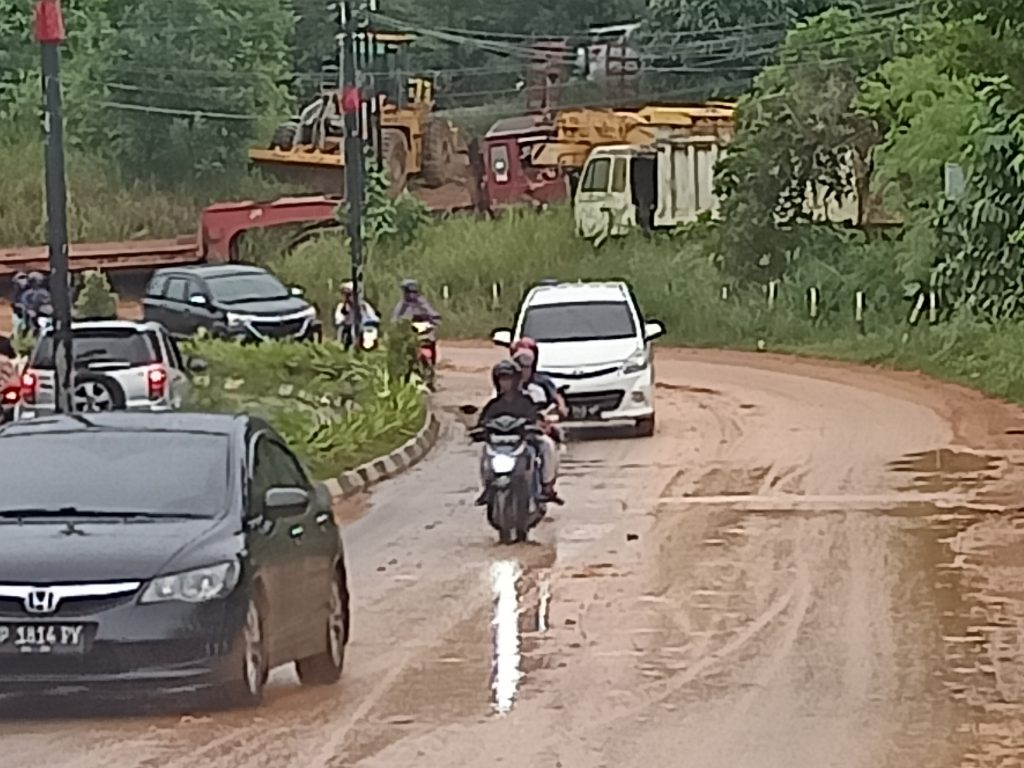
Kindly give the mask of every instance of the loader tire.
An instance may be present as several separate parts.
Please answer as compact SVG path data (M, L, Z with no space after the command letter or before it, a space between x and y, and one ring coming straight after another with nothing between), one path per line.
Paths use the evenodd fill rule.
M409 149L408 141L404 133L397 129L385 129L382 133L382 141L384 164L390 181L389 192L390 197L397 198L406 188L408 177L408 166L407 162Z
M291 150L295 144L299 129L298 123L291 121L278 126L274 133L270 143L270 149Z
M451 127L447 120L439 118L432 118L426 124L423 137L423 152L422 177L425 185L434 188L442 186L448 182L453 163L455 151Z

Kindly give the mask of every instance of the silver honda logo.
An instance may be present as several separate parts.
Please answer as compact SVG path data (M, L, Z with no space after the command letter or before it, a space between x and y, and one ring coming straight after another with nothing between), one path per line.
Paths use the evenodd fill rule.
M33 589L25 596L24 605L27 612L35 614L52 614L57 610L59 599L54 590L42 588L37 589Z

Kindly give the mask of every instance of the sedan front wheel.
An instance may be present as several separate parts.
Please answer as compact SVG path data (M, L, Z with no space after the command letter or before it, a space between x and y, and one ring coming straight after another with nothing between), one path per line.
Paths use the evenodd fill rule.
M306 685L329 685L340 679L344 665L346 647L348 640L350 623L349 610L349 599L344 572L338 572L332 581L329 608L325 634L325 649L323 653L296 661L296 669L301 682Z

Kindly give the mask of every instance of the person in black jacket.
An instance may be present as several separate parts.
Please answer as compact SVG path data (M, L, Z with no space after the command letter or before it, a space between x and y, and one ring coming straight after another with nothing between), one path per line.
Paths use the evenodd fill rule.
M488 421L501 416L510 416L524 419L533 424L539 423L539 414L537 406L523 391L521 385L521 370L519 365L512 360L507 359L499 362L492 368L492 379L496 394L481 410L477 425L478 430ZM483 488L475 503L479 506L485 506L488 501L486 454L482 454L480 462L480 475Z
M505 415L526 419L535 424L539 419L538 408L531 398L526 395L521 386L521 368L514 360L502 360L492 368L492 380L497 394L481 409L478 427L483 425L487 421Z

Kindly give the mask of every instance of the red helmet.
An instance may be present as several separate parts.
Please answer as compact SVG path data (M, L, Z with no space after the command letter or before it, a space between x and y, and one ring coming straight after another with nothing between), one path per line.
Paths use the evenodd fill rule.
M522 337L510 346L510 353L512 357L523 351L529 351L533 353L536 358L539 349L536 341L529 337Z

